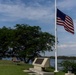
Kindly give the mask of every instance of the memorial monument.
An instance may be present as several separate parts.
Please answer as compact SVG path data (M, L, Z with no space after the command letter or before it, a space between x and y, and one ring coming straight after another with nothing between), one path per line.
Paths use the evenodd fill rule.
M47 72L44 70L48 67L50 67L50 58L44 58L38 57L40 58L35 58L35 61L34 59L33 64L34 68L30 68L29 70L36 73L36 75L54 75L54 73L52 72Z
M39 71L43 71L45 68L50 66L50 63L49 58L35 58L34 63L33 61L34 69Z

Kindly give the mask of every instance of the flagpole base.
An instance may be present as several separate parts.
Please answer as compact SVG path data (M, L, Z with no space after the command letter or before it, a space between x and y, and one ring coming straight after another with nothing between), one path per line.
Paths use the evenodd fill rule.
M58 70L53 71L56 72L58 72Z

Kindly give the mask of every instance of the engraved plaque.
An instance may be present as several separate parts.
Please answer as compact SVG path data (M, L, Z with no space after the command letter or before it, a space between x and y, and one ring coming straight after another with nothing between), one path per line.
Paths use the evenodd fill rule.
M35 64L42 64L42 63L44 59L42 58L37 58L37 61L36 59Z

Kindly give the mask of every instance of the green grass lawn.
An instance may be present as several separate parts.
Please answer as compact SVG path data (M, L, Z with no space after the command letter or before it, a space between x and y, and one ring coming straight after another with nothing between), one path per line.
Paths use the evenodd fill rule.
M34 66L31 65L29 64L24 64L22 63L17 65L17 64L11 61L4 60L0 60L0 75L28 75L28 73L23 72L23 70L28 69ZM64 75L64 73L62 72L57 72L59 73L55 73L55 75ZM53 69L48 68L49 71L53 71Z
M59 72L57 73L53 74L55 75L65 75L65 73L63 72Z
M22 64L18 65L15 63L11 61L0 61L0 75L29 75L26 73L22 71L25 69L30 69L28 68L33 66L26 64Z

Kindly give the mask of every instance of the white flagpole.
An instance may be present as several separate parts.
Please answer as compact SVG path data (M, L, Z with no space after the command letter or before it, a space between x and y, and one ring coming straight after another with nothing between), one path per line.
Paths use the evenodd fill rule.
M57 67L57 31L56 18L57 11L56 4L56 0L55 1L55 71L53 72L58 72Z

